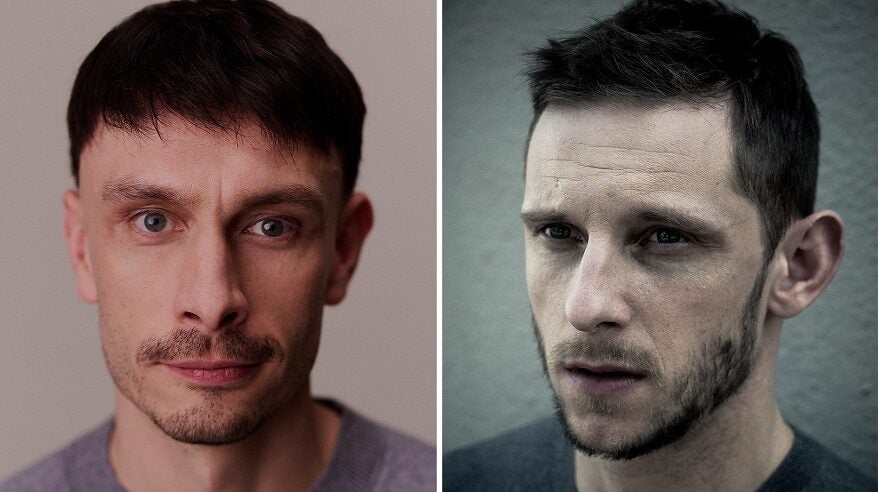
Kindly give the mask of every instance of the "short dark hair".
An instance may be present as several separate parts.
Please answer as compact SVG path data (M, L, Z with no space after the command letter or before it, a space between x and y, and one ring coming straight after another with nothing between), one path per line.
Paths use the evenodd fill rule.
M613 16L563 39L549 40L548 45L530 53L529 80L534 112L531 131L547 106L615 102L652 105L673 102L685 102L697 105L720 101L728 101L733 142L734 182L739 191L755 203L762 220L762 237L769 257L793 220L813 213L816 188L819 146L819 126L816 109L803 76L802 62L795 48L778 33L761 30L756 20L748 14L711 0L635 0Z
M360 89L351 71L327 45L320 33L305 21L264 0L182 0L150 6L134 14L106 34L81 64L74 83L67 116L73 174L78 185L80 155L101 123L138 134L153 128L158 133L161 116L169 112L202 127L235 132L245 122L257 122L277 147L291 150L305 144L327 156L338 156L342 166L342 188L345 195L354 188L361 154L362 130L366 110Z

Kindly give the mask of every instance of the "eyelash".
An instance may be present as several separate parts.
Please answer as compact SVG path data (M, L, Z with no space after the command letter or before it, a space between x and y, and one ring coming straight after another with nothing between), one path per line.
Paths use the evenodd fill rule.
M585 240L575 227L564 223L549 223L536 228L535 235L540 236L549 241L562 241L566 242L571 241L575 241L579 242ZM548 230L555 227L562 227L568 229L569 236L565 238L556 238L549 235Z
M662 248L663 249L676 248L696 242L691 235L681 230L672 227L664 226L655 226L646 230L640 237L636 244L642 247ZM539 236L550 243L579 242L587 241L575 226L564 223L550 223L537 227L534 232L534 235ZM679 240L675 242L662 243L658 241L650 241L651 237L661 231L667 231L679 236ZM569 236L565 238L555 238L549 235L548 230L554 227L562 227L568 229ZM653 246L649 246L652 242Z
M692 236L678 229L670 227L663 227L662 226L650 228L639 242L638 244L643 245L649 243L653 243L664 246L655 246L664 248L677 247L676 245L683 244L688 244L693 242ZM650 241L650 239L653 235L657 235L661 231L667 231L679 236L679 241L666 243L662 243L657 240L655 241Z
M178 222L174 215L164 210L158 209L147 209L143 210L140 210L130 216L129 221L136 231L138 233L149 238L155 238L157 235L176 230L178 230L177 226ZM167 220L169 229L167 231L155 232L145 230L138 225L137 221L150 214L160 214Z
M180 222L173 214L167 211L159 209L147 209L143 210L139 210L129 216L128 221L138 234L150 239L156 239L160 236L179 229L176 225ZM289 240L289 236L298 232L302 229L301 224L293 218L281 216L262 216L248 222L249 226L243 227L242 232L261 238L260 240L265 240L275 242ZM166 230L156 232L148 231L141 227L137 222L149 214L159 214L165 217L168 223ZM285 225L286 229L280 236L270 236L249 231L260 223L269 220L276 220L281 222Z
M249 222L249 225L243 228L243 231L247 233L261 238L261 240L278 241L282 241L289 240L290 236L299 232L302 228L300 223L294 219L288 217L278 216L265 216ZM282 235L278 236L271 236L250 232L249 231L261 223L270 220L276 220L281 222L285 225L286 229Z

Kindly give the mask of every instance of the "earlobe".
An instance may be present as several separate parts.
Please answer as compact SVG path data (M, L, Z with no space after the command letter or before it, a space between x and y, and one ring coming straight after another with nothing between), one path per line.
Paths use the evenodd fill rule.
M819 211L795 222L791 225L778 248L778 257L777 272L768 301L768 308L771 313L780 318L788 318L796 315L813 302L816 298L831 281L838 269L844 252L844 226L841 217L833 211Z
M325 302L329 305L337 304L342 301L346 294L347 287L352 277L357 264L362 247L373 223L373 212L371 204L366 196L360 193L354 193L348 200L340 218L335 246L335 261L328 282Z
M65 194L63 199L65 210L64 231L66 244L76 279L78 296L87 302L97 302L97 292L88 246L88 239L82 219L79 193L75 190L68 190Z

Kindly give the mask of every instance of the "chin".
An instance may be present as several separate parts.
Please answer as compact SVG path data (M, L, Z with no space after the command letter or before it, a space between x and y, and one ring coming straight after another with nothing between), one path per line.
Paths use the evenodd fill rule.
M629 460L646 455L673 443L683 437L700 416L696 412L689 409L676 409L672 412L665 411L655 412L656 405L639 412L619 401L595 399L584 406L581 401L574 402L575 411L567 411L556 398L556 414L570 443L580 452L586 455L611 460Z
M562 411L559 406L557 413L569 441L578 451L587 455L613 460L628 459L632 458L632 450L638 448L645 430L637 428L644 425L643 420L629 419L621 415L607 412L605 407L590 411L579 408L575 411Z
M179 442L200 445L223 445L235 443L245 439L259 429L271 416L271 412L262 405L253 405L248 408L236 409L231 408L218 396L204 398L202 403L182 410L160 415L153 414L149 416L158 428L169 437Z
M163 433L175 441L188 444L217 446L236 443L249 437L280 412L293 395L274 385L264 386L252 382L246 388L203 388L195 389L181 385L159 391L152 386L140 387L138 391L122 391L128 400ZM296 388L294 384L289 384L288 388Z
M612 460L628 460L642 456L659 448L651 444L651 432L639 430L633 435L629 426L626 431L621 430L619 425L608 424L604 422L565 422L565 430L569 440L579 452L591 456Z

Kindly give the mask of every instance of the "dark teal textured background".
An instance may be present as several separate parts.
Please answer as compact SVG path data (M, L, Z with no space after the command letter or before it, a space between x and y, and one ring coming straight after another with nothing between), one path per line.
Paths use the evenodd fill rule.
M530 325L524 278L522 229L517 217L522 193L522 153L530 115L520 54L565 31L573 30L615 12L621 4L611 1L445 1L443 16L443 417L444 447L447 451L479 440L551 412L550 394L540 368ZM784 34L800 50L813 96L822 116L821 163L817 207L837 210L847 224L847 252L838 276L812 307L784 324L775 389L785 418L870 474L878 477L878 296L878 107L878 2L872 1L749 1L730 2L757 17L764 27Z

